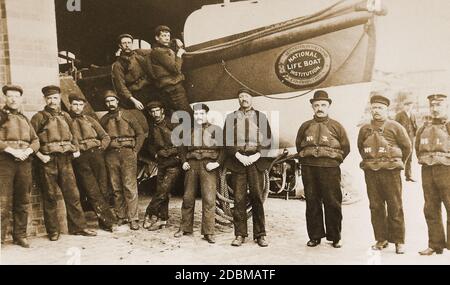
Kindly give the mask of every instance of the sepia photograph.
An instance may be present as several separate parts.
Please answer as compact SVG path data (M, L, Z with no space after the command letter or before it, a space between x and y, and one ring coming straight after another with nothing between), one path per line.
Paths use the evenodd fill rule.
M275 266L296 265L450 265L450 125L448 104L450 93L450 2L446 0L115 0L0 0L0 153L1 265L110 265L245 266L218 272L181 270L166 278L173 280L273 280L282 275ZM265 270L244 270L247 266L264 266Z

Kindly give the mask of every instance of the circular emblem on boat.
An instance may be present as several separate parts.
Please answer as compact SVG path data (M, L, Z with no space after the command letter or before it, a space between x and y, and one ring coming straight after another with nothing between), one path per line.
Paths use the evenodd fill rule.
M283 52L279 57L276 63L275 70L276 68L276 73L280 81L289 87L298 89L316 85L322 82L327 76L331 68L331 58L329 53L325 49L318 45L314 44L300 44L292 47Z

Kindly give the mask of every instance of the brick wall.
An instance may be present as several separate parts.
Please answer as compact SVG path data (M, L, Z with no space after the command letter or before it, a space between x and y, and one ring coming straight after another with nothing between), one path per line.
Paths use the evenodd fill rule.
M0 0L0 87L9 82L20 85L24 88L24 114L30 117L44 106L43 96L40 90L43 86L51 84L59 84L57 54L57 39L55 13L54 1L50 0ZM34 175L34 185L32 189L28 232L30 236L45 234L43 218L42 198ZM58 205L62 231L67 233L67 227L64 204L60 197ZM0 108L3 104L3 95L0 95Z
M6 83L10 81L9 62L9 50L8 43L7 24L6 19L5 0L0 0L0 85L2 86ZM3 104L3 98L0 98L0 104Z

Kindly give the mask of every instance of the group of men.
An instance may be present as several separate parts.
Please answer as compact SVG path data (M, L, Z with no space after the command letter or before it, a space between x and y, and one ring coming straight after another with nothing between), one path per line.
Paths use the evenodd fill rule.
M371 218L376 243L372 246L372 250L381 250L388 247L389 243L394 243L396 254L404 254L405 226L402 199L402 181L400 173L405 168L406 181L414 182L411 173L411 157L414 144L419 163L422 167L422 184L425 198L424 213L428 227L429 247L418 253L422 255L442 254L444 248L450 249L450 238L448 234L450 227L450 184L448 179L450 174L449 149L450 124L447 120L448 104L446 94L435 94L428 96L430 113L422 127L417 131L415 116L411 111L411 102L408 98L405 102L406 109L396 115L396 120L388 119L390 99L376 93L371 95L370 102L371 122L363 125L360 129L357 141L358 150L362 158L360 166L364 172L370 206ZM339 166L350 152L349 144L345 131L339 123L328 117L328 110L332 102L327 93L319 90L311 101L315 119L303 123L298 132L296 144L301 166L306 200L306 210L307 228L310 239L307 245L311 247L318 246L324 237L331 242L333 247L338 248L342 246L340 239L342 215L341 175ZM441 209L442 202L447 210L447 235L443 225Z
M179 230L173 235L177 238L193 233L194 211L196 191L200 187L202 200L202 234L208 243L215 243L215 217L216 193L220 169L224 167L231 172L231 185L234 197L233 219L235 232L233 247L242 245L248 235L247 218L247 203L252 205L253 238L260 247L267 247L263 201L264 175L272 161L263 154L272 146L271 130L266 115L252 107L253 91L243 88L237 92L240 108L228 115L223 128L208 122L209 107L204 103L190 106L183 86L182 57L185 52L181 40L172 41L169 28L161 25L155 29L156 46L149 50L132 50L133 36L126 34L119 36L118 41L121 52L111 71L115 90L106 90L102 96L108 111L99 121L84 112L86 98L74 93L69 95L69 113L61 111L61 89L57 86L47 86L42 89L46 106L29 120L21 113L22 87L8 84L2 88L7 103L0 113L0 166L2 243L5 237L11 206L14 220L13 242L29 248L26 232L32 175L32 153L36 158L36 167L42 187L45 225L51 242L59 239L60 231L57 215L59 188L65 201L69 234L95 236L96 232L87 228L84 213L81 207L78 187L85 189L87 198L98 217L100 228L113 232L118 225L129 224L131 231L140 229L138 205L137 173L137 154L144 148L158 164L156 192L146 210L143 225L145 229L156 230L166 227L169 216L169 197L178 177L185 171L184 191ZM449 124L447 120L447 97L441 94L429 96L431 114L423 127L418 130L409 110L397 119L412 125L407 130L401 124L388 118L389 99L377 93L370 98L371 122L361 127L358 137L358 149L363 159L360 166L364 171L375 239L374 250L381 250L394 243L398 254L404 253L405 231L402 203L402 189L401 170L411 166L412 140L416 134L415 147L421 168L425 202L425 215L429 230L429 246L421 255L441 254L444 248L450 249L450 238L445 236L441 212L441 202L450 210L450 185L447 181L450 173ZM318 90L310 101L315 116L301 125L297 135L296 144L305 192L308 246L316 247L324 237L336 248L341 248L342 201L340 165L350 152L350 142L342 125L328 116L331 100L326 91ZM129 108L143 111L149 122L148 132L131 112ZM172 111L184 119L176 124L171 120ZM405 173L408 181L414 181L409 170ZM181 140L175 132L183 129Z
M261 138L270 137L270 129L265 115L253 109L251 91L243 89L238 92L241 108L228 116L225 130L231 130L231 142L228 149L223 148L225 131L220 127L209 123L207 115L209 107L204 104L189 105L183 85L184 76L181 71L183 46L180 40L171 41L170 30L167 26L158 26L155 31L156 46L151 50L132 50L133 37L128 34L119 35L118 42L121 53L112 68L112 76L115 90L106 90L102 96L108 111L99 121L83 112L87 99L76 93L69 94L69 113L61 109L61 89L55 85L47 86L42 89L46 106L29 120L20 112L23 89L16 85L5 85L2 90L6 98L6 105L0 114L2 134L0 138L1 150L1 163L0 184L6 185L6 190L2 191L2 243L4 239L12 208L14 224L13 242L24 247L29 247L26 232L32 175L31 153L35 155L37 172L42 191L45 223L49 239L54 242L59 239L61 230L57 215L57 202L60 188L66 207L69 234L95 236L96 232L87 228L84 213L81 207L79 187L85 190L88 201L97 215L100 228L113 232L117 226L128 224L131 230L139 230L137 175L137 154L144 147L158 163L156 192L146 210L143 227L150 230L156 230L166 226L169 215L169 196L181 171L185 171L185 187L180 228L175 237L192 234L193 230L194 208L197 186L201 189L203 203L202 233L208 242L214 243L216 191L220 166L226 165L232 173L235 199L234 216L237 236L232 245L240 246L247 235L247 184L250 189L250 199L253 206L255 241L261 246L266 246L263 201L263 171L270 164L261 156L260 149L271 145L261 143ZM183 144L174 145L173 130L179 125L171 122L171 112L183 114L188 141ZM150 123L149 132L130 110L143 110ZM269 132L262 131L261 121Z

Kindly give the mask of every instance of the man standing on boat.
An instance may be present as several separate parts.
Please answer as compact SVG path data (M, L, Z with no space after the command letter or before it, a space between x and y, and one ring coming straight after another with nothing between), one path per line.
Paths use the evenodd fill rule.
M151 63L156 82L156 86L160 89L161 98L166 105L174 111L182 110L187 112L192 115L193 111L189 104L185 90L183 86L183 82L185 78L181 70L183 61L182 57L185 52L183 43L180 40L176 39L174 41L176 45L176 52L171 47L171 29L166 26L158 26L155 30L155 37L156 43L151 55Z
M145 104L152 100L155 100L158 96L158 91L154 84L154 78L150 61L150 56L151 50L137 49L139 50L132 50L133 42L133 37L128 34L122 34L117 39L119 47L121 51L120 55L112 66L112 78L115 89L120 99L121 105L126 108L135 108L140 110L144 109Z
M297 134L296 145L300 160L304 188L306 201L306 215L308 235L310 239L306 245L314 247L320 244L321 238L325 237L332 242L332 247L339 248L342 246L341 241L342 206L341 177L340 165L350 152L350 144L345 130L340 123L328 117L329 108L332 102L326 91L318 90L310 101L314 112L314 118L302 124ZM324 214L322 208L322 204L324 205L325 215L325 229L324 226Z
M418 253L422 255L442 254L444 248L450 249L450 237L449 233L450 229L450 123L447 116L448 110L448 100L446 95L442 94L435 94L428 97L431 116L418 131L415 143L416 152L419 162L422 166L422 184L425 202L424 207L424 212L428 228L428 238L429 236L428 248ZM442 202L447 212L447 235L442 219Z
M265 238L266 234L265 225L265 217L263 204L264 198L264 172L270 165L270 160L264 157L263 152L271 148L272 138L270 126L266 116L261 112L253 108L252 104L253 100L252 96L253 92L247 89L239 89L238 94L240 108L226 117L224 133L226 152L225 167L231 171L231 186L234 192L234 200L235 202L233 214L235 233L235 238L232 243L232 246L241 246L248 234L247 223L247 201L250 201L252 207L253 233L253 238L260 247L267 247L268 243Z
M371 122L362 126L359 132L358 139L358 149L363 159L360 166L364 170L368 196L370 204L371 220L376 241L376 244L371 247L375 250L381 250L387 247L389 243L394 243L396 247L396 254L404 254L405 232L405 226L402 199L402 185L400 172L404 167L404 163L410 155L412 147L409 137L405 129L398 122L388 119L388 108L390 104L389 99L378 94L374 94L370 100L372 118Z

